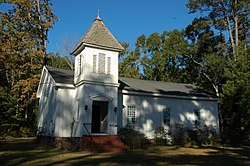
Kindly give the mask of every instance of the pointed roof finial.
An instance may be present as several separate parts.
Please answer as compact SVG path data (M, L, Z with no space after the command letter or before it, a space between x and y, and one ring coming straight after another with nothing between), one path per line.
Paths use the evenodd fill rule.
M100 15L100 10L98 8L97 13L97 18L95 19L101 20Z

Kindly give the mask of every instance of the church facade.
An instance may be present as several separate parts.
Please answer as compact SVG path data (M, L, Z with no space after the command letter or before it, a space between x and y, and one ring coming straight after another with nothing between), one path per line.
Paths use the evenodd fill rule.
M153 138L155 129L162 126L169 130L170 124L180 123L189 127L194 127L194 123L198 121L219 131L218 104L218 98L211 94L190 84L170 83L118 77L118 53L124 49L120 44L106 27L101 19L97 17L89 29L83 37L72 53L75 57L75 69L74 71L44 66L37 93L37 97L39 101L38 130L43 131L42 135L56 137L81 137L84 135L116 135L120 127L130 126L144 133L149 139Z

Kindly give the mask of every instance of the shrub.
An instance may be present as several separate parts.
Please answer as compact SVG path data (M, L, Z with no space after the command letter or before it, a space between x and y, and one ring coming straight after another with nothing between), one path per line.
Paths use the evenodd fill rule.
M19 135L22 137L28 137L35 136L35 132L37 132L35 130L27 127L21 127L19 131Z
M180 124L176 123L172 125L171 128L170 133L172 140L172 142L173 144L182 146L187 144L189 142L188 131L187 133L187 128L182 124Z
M146 144L147 146L148 141L143 133L140 133L140 132L133 129L129 127L124 127L126 128L120 128L118 132L119 137L120 137L124 144L128 146L131 149L129 150L140 149L145 148Z
M216 132L216 130L212 127L211 127L204 125L197 125L195 129L192 131L196 133L194 135L193 137L190 133L189 136L193 142L194 141L198 146L205 145L214 145L219 143L219 138Z
M167 130L163 127L160 127L156 129L154 133L154 140L156 144L162 145L166 145L169 141L169 134Z

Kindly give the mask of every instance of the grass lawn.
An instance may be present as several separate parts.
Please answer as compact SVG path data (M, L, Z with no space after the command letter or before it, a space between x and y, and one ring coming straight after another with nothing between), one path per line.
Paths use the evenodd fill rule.
M250 165L250 147L227 147L224 149L220 147L192 148L188 148L173 146L151 146L144 150L140 150L131 152L115 153L98 153L76 152L69 152L58 150L54 148L44 148L37 146L33 138L15 138L7 141L4 146L0 147L0 166L32 165L30 166L37 165L93 165L107 166L118 165L151 165L149 166L158 165L225 165L223 166L232 165Z

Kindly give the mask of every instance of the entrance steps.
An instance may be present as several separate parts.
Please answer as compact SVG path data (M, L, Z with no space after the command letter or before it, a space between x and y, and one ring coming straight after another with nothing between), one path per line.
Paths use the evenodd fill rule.
M93 135L89 136L83 136L82 139L82 150L90 152L122 152L127 150L128 149L127 146L124 145L120 138L116 135Z

